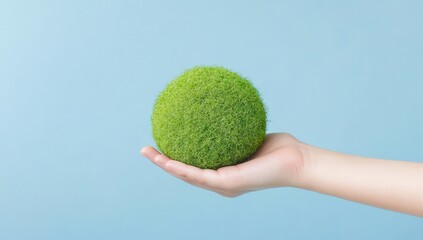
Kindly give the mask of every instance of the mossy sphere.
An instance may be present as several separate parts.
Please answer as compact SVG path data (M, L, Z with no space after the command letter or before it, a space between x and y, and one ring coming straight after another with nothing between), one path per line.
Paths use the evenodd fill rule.
M259 147L263 143L266 132L266 112L265 107L256 88L246 79L234 72L222 67L208 67L200 66L188 70L168 84L164 91L160 93L155 103L152 116L152 123L153 137L162 153L173 159L204 169L217 169L221 167L238 164L248 159Z

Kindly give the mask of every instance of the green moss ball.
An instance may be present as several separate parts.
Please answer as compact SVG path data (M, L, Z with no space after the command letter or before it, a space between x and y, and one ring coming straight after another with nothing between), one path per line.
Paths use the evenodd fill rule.
M155 103L152 118L152 125L153 135L158 147L164 154L173 159L204 169L217 169L224 166L233 165L243 162L255 152L264 140L266 131L266 112L265 107L256 88L246 79L234 72L222 67L208 67L203 66L190 69L168 84L164 91L160 93Z

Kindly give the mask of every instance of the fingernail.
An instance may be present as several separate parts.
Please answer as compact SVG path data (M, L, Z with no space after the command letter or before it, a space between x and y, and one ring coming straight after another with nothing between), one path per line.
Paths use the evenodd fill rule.
M145 156L147 156L146 152L147 152L145 148L142 148L141 150L141 154Z

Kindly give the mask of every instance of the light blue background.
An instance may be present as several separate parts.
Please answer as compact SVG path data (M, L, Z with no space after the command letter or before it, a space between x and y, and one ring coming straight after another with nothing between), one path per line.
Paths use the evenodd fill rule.
M381 158L423 161L423 109L423 5L421 1L172 1L11 1L1 0L0 9L0 239L307 239L423 239L423 219L375 208L297 189L275 189L252 193L231 200L191 186L168 175L139 155L140 146L154 144L151 134L150 116L155 98L168 82L187 68L204 64L223 65L249 78L260 91L269 111L268 132L289 132L307 143L343 152Z

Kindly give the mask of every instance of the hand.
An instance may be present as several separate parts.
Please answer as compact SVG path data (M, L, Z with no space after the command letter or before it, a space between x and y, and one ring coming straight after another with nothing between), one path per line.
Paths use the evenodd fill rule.
M234 166L223 167L217 170L201 169L173 160L162 154L152 147L142 148L141 153L167 172L193 185L216 192L226 197L235 197L247 192L274 187L293 186L370 205L423 217L423 163L377 159L345 154L323 149L302 143L289 134L280 133L268 134L260 149L247 161Z
M151 146L142 148L141 153L147 158L167 172L193 185L216 192L227 197L235 197L247 192L275 187L288 186L295 186L296 182L300 180L306 161L304 149L304 144L299 141L291 135L283 133L274 133L267 135L263 144L249 160L243 163L233 166L223 167L217 170L202 169L173 160L162 154Z

